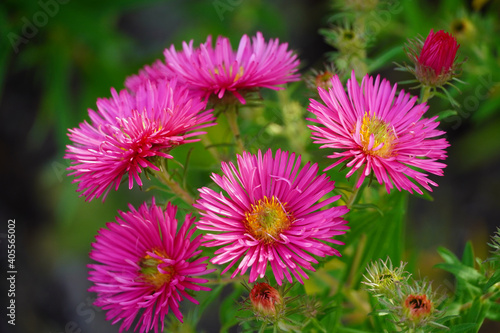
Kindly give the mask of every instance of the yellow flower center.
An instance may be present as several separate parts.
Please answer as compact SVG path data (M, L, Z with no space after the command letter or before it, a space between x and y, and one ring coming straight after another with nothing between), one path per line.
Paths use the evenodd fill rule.
M158 270L158 265L164 262L159 259L146 254L145 256L141 258L139 262L141 277L143 281L153 286L157 290L162 286L170 282L175 272L174 268L172 266L162 267L163 273ZM165 258L169 257L163 253L157 250L152 250L157 255Z
M264 198L259 200L256 204L251 205L252 210L245 213L245 218L244 223L249 234L250 234L257 239L261 240L267 244L274 242L280 233L288 229L293 220L289 213L285 209L286 203L282 204L279 200L273 196L269 199L264 196Z
M393 147L396 140L396 136L392 127L387 123L377 118L376 116L366 112L361 123L360 136L364 153L384 158L391 156L393 153ZM373 145L370 146L370 140L373 135Z
M238 81L242 76L244 72L244 68L241 66L240 66L237 73L236 74L233 81L234 82ZM213 71L215 75L219 75L221 74L218 68L217 67L213 69ZM233 66L232 64L229 68L229 76L232 76L233 74ZM225 64L223 64L222 66L223 70L227 72Z

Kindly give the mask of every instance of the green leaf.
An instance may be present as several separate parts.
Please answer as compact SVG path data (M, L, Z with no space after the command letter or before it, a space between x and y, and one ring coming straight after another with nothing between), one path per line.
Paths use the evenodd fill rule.
M447 332L452 333L457 333L472 332L476 332L478 327L478 325L474 323L463 323L465 324L460 324L451 326L449 331Z
M468 241L465 245L464 252L462 258L462 262L463 264L473 268L474 266L474 254L472 245L470 241Z
M496 321L500 321L500 304L498 303L490 302L490 306L487 312L486 316L488 319Z
M490 278L487 282L483 288L483 293L486 293L490 287L499 282L500 282L500 270L497 270Z
M461 264L440 263L434 266L436 267L445 270L455 275L457 279L460 279L469 283L474 286L479 286L484 278L484 276L474 269L470 267L464 265L460 263Z
M448 109L449 110L440 111L442 112L437 113L438 118L437 119L438 121L442 121L447 118L453 116L457 115L458 114L456 110L452 110Z
M454 253L447 249L443 247L439 247L437 250L439 254L443 259L445 262L450 263L460 263L459 259L456 257Z
M357 209L373 209L377 211L381 216L385 216L384 215L383 211L376 205L374 204L356 204L352 205L352 208Z
M399 54L403 53L403 47L400 45L397 46L392 48L388 50L384 53L379 56L378 56L369 64L368 68L369 72L373 72L385 65L396 58Z
M408 192L393 192L389 194L377 186L371 188L365 188L359 202L367 207L378 207L380 211L374 211L371 209L355 210L349 213L347 220L350 222L351 230L348 238L355 244L357 240L364 236L366 240L362 253L356 253L348 258L346 264L352 270L345 279L352 279L351 283L358 284L367 265L370 261L390 257L393 262L400 262L404 247L404 219L408 197Z

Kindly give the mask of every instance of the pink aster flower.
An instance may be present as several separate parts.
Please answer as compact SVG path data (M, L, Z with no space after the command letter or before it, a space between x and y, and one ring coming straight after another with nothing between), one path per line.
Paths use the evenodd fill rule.
M457 52L460 46L452 35L441 30L435 33L432 29L424 42L418 39L411 41L407 51L407 55L414 64L415 68L410 70L422 84L429 86L441 86L459 74L461 63L457 63Z
M147 65L140 69L139 73L128 77L125 82L125 85L130 91L135 92L142 86L149 81L156 84L162 81L169 80L173 80L174 76L168 68L165 63L160 60L156 60L152 65Z
M334 189L334 183L325 174L317 175L318 168L317 164L300 167L301 158L287 152L277 151L274 158L270 149L264 155L259 151L257 156L246 152L237 156L237 167L232 163L222 163L223 176L213 174L211 179L227 193L220 193L205 187L200 189L200 198L194 206L200 210L202 217L197 223L198 229L208 231L204 238L204 245L208 247L221 246L210 261L215 264L228 264L222 274L237 264L231 278L238 274L242 275L250 268L249 283L264 275L269 262L277 282L280 286L285 276L290 283L293 276L302 283L302 277L309 278L303 269L315 271L311 263L318 263L314 256L341 255L329 244L344 244L333 238L345 233L347 222L340 217L349 211L345 206L325 208L341 196L331 197L318 201Z
M72 164L69 168L78 184L78 191L82 191L89 201L103 195L103 201L112 187L118 188L122 178L127 173L129 177L129 188L133 187L134 180L139 186L143 186L140 176L142 169L147 167L158 170L152 159L153 157L172 158L169 151L177 145L200 140L189 138L205 133L196 130L215 124L212 110L204 111L206 104L197 98L191 98L187 89L174 81L164 81L156 85L150 83L139 87L134 95L123 89L119 94L112 88L112 99L98 99L97 104L98 112L88 111L92 123L84 122L79 128L69 129L69 136L74 145L68 145L65 158L72 160Z
M387 80L365 76L359 86L353 71L351 79L347 83L348 96L338 76L332 77L332 86L329 90L317 89L324 104L312 99L308 108L318 119L309 119L319 125L309 125L315 143L322 144L321 148L332 148L337 150L329 157L336 160L327 170L345 162L347 167L351 168L347 175L348 178L357 170L361 168L357 188L372 171L380 184L384 183L388 192L395 186L399 190L415 191L422 194L422 190L413 181L432 192L430 185L437 186L435 182L431 181L425 172L443 176L444 164L437 161L447 158L445 150L449 145L445 138L436 138L446 133L436 129L439 124L436 120L437 116L429 119L422 117L429 107L425 104L416 104L417 98L401 91L396 98L396 85L392 86Z
M299 61L292 51L287 50L288 43L280 44L278 39L271 39L267 44L259 31L252 40L245 34L241 39L237 50L233 52L229 39L221 36L217 38L215 48L212 47L212 39L210 35L205 42L198 49L193 49L193 40L188 45L184 42L182 51L176 51L174 45L164 51L166 64L174 74L178 76L194 89L204 92L206 98L215 93L218 98L222 98L226 91L230 91L242 104L246 102L242 95L245 90L261 87L277 90L281 88L277 86L300 79L296 73Z
M176 218L177 207L169 203L164 211L156 205L154 199L149 208L145 202L138 210L130 205L130 212L121 212L115 223L111 222L98 232L90 257L98 263L87 265L90 269L89 279L93 284L89 291L97 293L97 298L94 304L106 310L106 319L115 323L121 321L120 331L128 330L137 317L137 323L134 329L143 332L153 330L158 333L160 323L163 331L165 317L170 311L182 322L183 316L179 309L179 302L185 298L196 304L199 304L189 291L211 290L199 284L209 281L198 277L215 271L207 270L206 257L196 258L202 251L198 249L201 243L201 235L191 239L196 229L191 227L195 218L188 214L177 232L178 222Z

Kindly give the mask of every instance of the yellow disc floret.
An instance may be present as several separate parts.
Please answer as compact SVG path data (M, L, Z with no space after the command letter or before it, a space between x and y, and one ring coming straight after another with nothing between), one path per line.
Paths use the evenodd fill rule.
M233 82L235 82L239 80L243 75L244 71L244 67L240 66L233 80ZM233 76L233 71L234 66L232 65L230 66L229 67L229 73L228 73L230 77ZM221 74L218 68L216 66L213 70L213 73L216 75L221 75ZM227 70L225 64L222 65L223 70L227 72Z
M365 113L362 122L360 130L360 137L364 153L367 154L384 158L394 155L393 148L396 140L396 136L391 125L379 119L370 113ZM370 140L373 135L373 145L370 146Z
M158 265L164 262L159 259L146 254L145 256L141 258L139 262L141 277L143 281L153 286L157 290L162 286L170 282L175 272L174 268L170 266L160 268L163 272L158 271ZM160 257L169 258L165 254L156 250L151 251Z
M258 200L256 204L251 204L251 211L245 213L245 218L244 223L249 234L250 234L255 238L263 241L266 243L271 243L275 241L280 233L288 229L292 222L291 215L285 210L286 203L281 203L278 199L273 196L269 200L265 195L262 199Z

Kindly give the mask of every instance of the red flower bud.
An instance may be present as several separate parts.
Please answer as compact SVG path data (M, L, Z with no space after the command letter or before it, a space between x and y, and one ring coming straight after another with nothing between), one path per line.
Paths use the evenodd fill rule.
M435 33L431 30L425 41L419 56L417 56L418 64L421 66L429 67L433 69L435 75L445 74L451 71L453 65L455 60L457 51L459 47L456 40L452 35L441 30Z
M454 77L459 75L460 64L456 63L457 57L457 52L460 46L452 35L442 30L435 33L432 28L424 43L420 40L410 41L410 46L407 54L415 65L415 69L411 71L422 84L429 86L442 86Z

